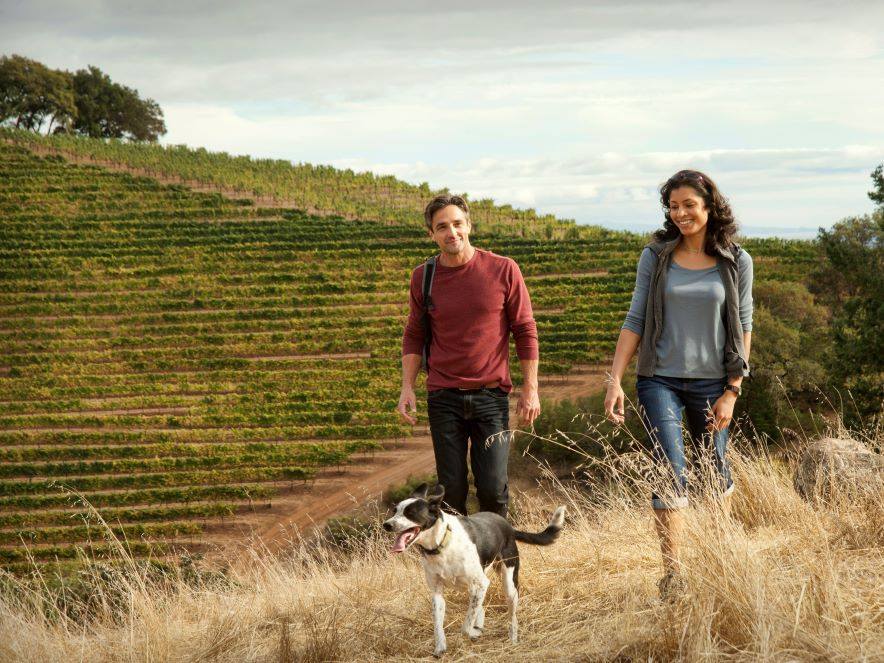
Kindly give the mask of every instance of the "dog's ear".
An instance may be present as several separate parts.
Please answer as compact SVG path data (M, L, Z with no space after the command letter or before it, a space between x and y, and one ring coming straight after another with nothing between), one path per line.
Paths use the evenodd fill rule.
M441 502L445 494L445 490L443 485L437 483L433 488L427 495L427 500L431 503L437 503Z
M426 483L422 483L414 490L411 496L413 498L422 499L427 500L428 484Z

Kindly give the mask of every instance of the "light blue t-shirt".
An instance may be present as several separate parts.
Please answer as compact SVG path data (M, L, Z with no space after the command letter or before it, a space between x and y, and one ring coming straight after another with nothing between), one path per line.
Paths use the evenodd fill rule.
M700 269L688 269L680 266L672 259L667 273L663 307L663 328L656 346L656 375L680 378L725 378L724 351L726 336L724 321L726 313L725 291L718 266ZM647 247L640 256L634 293L623 327L639 335L643 334L646 305L651 279L656 267L657 255ZM744 332L751 332L753 310L752 291L753 269L752 258L742 249L738 259L740 325Z

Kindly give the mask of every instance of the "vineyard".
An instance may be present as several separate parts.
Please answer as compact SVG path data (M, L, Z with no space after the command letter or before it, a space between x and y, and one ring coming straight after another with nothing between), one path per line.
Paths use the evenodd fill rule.
M253 160L195 150L4 132L0 137L0 257L0 565L16 571L32 564L76 559L80 547L99 557L108 550L94 516L78 499L81 494L138 556L202 550L220 523L246 519L256 505L338 467L394 446L410 433L392 413L398 398L399 349L411 269L433 252L419 213L431 191L387 178L278 161ZM576 366L604 361L611 352L630 297L642 236L571 224L479 200L475 244L518 260L527 279L540 332L543 374L564 373ZM811 244L759 239L745 244L755 258L757 278L798 279L812 258ZM244 194L204 193L47 154L48 149L74 157L124 164L145 173L207 183ZM259 195L293 202L293 209L255 205Z
M62 135L46 136L16 132L12 135L17 142L26 143L31 149L50 150L86 158L93 162L107 164L124 164L149 176L172 176L200 185L247 192L252 196L270 201L285 201L290 207L355 219L411 224L420 215L427 200L434 194L426 183L418 186L408 184L391 176L379 176L369 172L358 173L321 165L301 164L293 165L290 161L231 156L225 153L214 153L181 145L132 144ZM566 225L549 215L539 215L532 209L520 210L485 199L471 202L474 220L485 225L503 223L524 233L536 232L538 228L564 230L578 236L580 230L572 223Z

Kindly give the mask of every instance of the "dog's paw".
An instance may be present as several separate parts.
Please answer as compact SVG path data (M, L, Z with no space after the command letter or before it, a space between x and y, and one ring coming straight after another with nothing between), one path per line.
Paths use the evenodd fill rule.
M464 628L463 633L468 636L471 640L475 640L482 636L484 630L480 628L473 627L471 628Z
M439 658L443 656L447 650L447 648L445 644L443 644L436 647L433 654L435 658Z

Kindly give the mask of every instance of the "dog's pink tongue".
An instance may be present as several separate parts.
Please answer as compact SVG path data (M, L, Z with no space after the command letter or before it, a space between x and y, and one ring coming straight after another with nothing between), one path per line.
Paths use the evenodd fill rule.
M415 535L413 530L406 530L398 535L391 550L395 553L399 553L404 551L409 542L413 539Z

